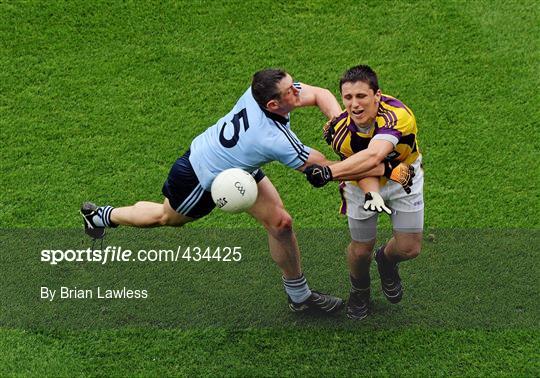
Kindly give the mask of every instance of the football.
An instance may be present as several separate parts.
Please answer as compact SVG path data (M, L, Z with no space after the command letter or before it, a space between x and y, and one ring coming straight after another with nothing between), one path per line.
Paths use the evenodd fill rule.
M257 183L253 177L247 172L238 168L232 168L221 172L214 180L211 187L211 194L216 206L224 211L232 213L236 213L244 211L248 209L255 203L258 193Z

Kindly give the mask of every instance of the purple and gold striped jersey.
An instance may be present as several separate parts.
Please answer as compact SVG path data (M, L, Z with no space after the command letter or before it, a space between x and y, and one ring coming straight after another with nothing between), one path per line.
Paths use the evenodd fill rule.
M415 117L411 110L400 101L393 97L383 94L381 100L376 118L375 125L367 128L361 128L355 125L349 116L347 112L342 113L338 118L337 122L334 127L335 131L332 147L337 154L343 159L367 148L372 139L383 139L391 142L394 146L393 159L410 164L414 162L420 154L416 136L417 132L417 127Z

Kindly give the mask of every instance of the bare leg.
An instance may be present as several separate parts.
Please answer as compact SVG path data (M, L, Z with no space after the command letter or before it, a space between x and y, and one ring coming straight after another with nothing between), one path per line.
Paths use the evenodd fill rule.
M369 274L370 266L372 258L372 251L375 243L375 239L367 242L351 241L348 247L347 254L347 259L351 276L358 280L368 276Z
M388 260L395 263L416 258L420 253L422 241L422 233L409 233L399 232L394 230L392 238L388 241L384 252Z
M343 304L343 300L337 297L319 293L310 290L305 279L302 275L300 256L297 240L292 227L292 219L285 209L278 193L268 178L266 177L258 183L259 192L257 200L249 212L254 217L265 227L268 233L270 253L273 259L280 268L283 273L285 290L289 297L289 308L296 313L312 309L326 313L331 313L340 309ZM292 280L297 281L292 284Z
M115 208L111 213L111 221L117 224L138 227L178 226L181 226L186 223L195 220L178 213L173 209L171 207L167 198L166 197L163 204L145 201L141 201L131 206Z
M295 234L292 231L284 235L282 234L276 237L269 232L268 237L269 247L272 258L281 269L285 278L290 279L299 277L302 273L301 267L300 256L297 241Z
M281 269L285 278L289 279L298 278L302 274L299 249L296 237L292 228L292 219L285 209L277 191L269 179L266 177L258 183L259 194L255 203L249 211L249 214L255 218L264 226L268 233L270 251L272 258Z

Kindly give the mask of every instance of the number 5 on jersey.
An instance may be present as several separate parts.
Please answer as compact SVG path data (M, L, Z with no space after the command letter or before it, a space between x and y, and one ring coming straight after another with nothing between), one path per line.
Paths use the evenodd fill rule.
M238 142L240 135L240 120L242 120L244 132L248 130L249 126L246 109L245 108L235 114L231 122L233 123L234 132L231 138L227 139L224 134L225 134L225 130L228 123L224 123L221 129L219 137L220 143L226 148L231 148L235 146Z

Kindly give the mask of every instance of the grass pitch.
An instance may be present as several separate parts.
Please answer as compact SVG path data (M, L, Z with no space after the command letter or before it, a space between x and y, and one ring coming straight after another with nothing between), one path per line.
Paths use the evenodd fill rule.
M537 375L539 371L538 252L539 238L538 135L539 5L533 1L334 2L139 2L113 3L76 1L72 2L12 2L0 4L0 122L2 181L0 208L2 276L0 291L0 375L311 375ZM190 140L226 113L249 84L252 73L264 67L284 67L299 81L329 88L338 96L337 79L346 68L363 62L378 71L383 92L400 98L415 112L426 171L426 234L434 234L417 260L402 265L407 295L398 307L386 304L378 291L377 275L372 274L377 312L367 322L355 323L343 319L298 318L286 312L277 269L272 265L263 238L238 266L178 264L156 271L157 265L114 267L127 279L146 278L165 291L152 313L127 306L112 309L95 328L62 323L62 312L24 300L44 277L96 284L94 268L74 264L50 270L38 261L40 245L59 238L76 237L71 230L80 227L77 208L84 199L121 206L143 199L161 201L161 186L173 161L189 146ZM295 220L310 286L347 296L347 284L344 250L347 243L346 221L337 215L338 198L336 185L313 190L300 174L272 163L265 168ZM260 232L254 221L245 216L215 213L183 230L144 230L146 237L194 235L198 230L228 233ZM292 128L306 144L332 156L320 135L324 117L315 109L302 109L292 114ZM130 313L149 316L113 322L114 315ZM227 307L226 298L235 298L245 305Z

